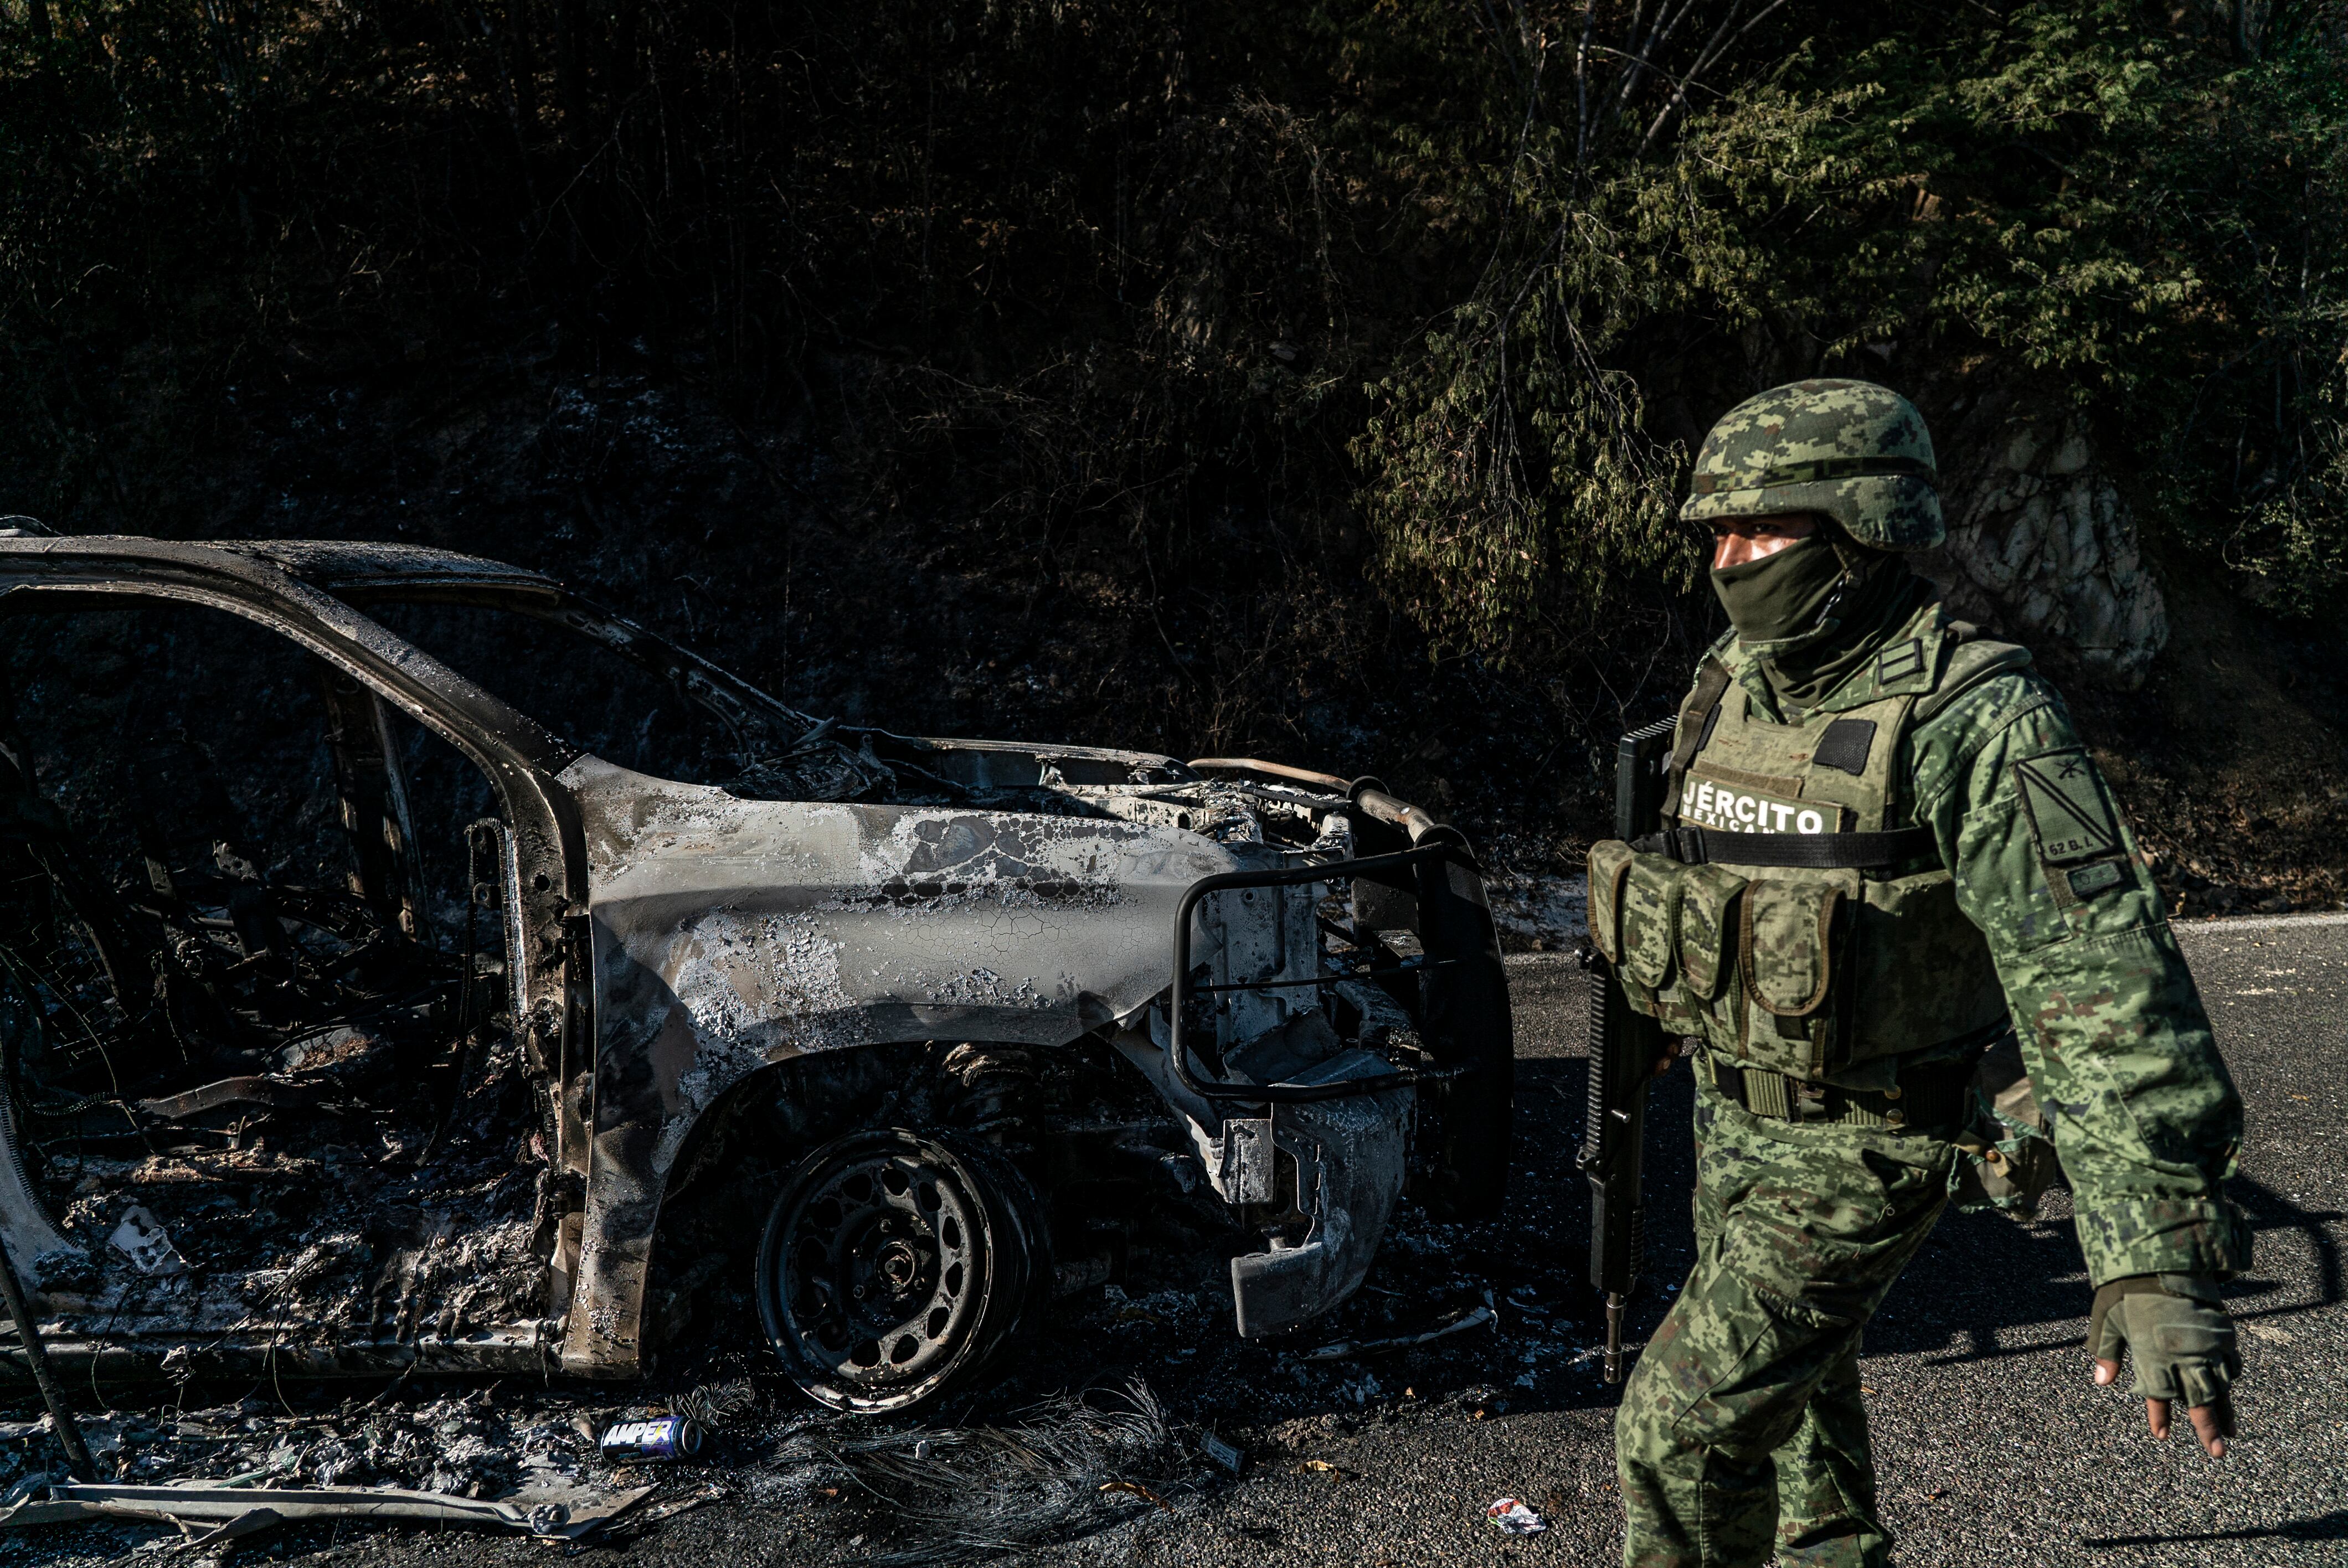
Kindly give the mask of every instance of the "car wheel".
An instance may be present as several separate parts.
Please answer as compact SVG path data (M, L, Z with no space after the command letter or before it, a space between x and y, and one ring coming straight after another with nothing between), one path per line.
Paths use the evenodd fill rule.
M1052 1278L1048 1235L1035 1190L1014 1166L983 1145L878 1128L844 1136L819 1148L790 1173L767 1220L757 1260L757 1296L763 1325L788 1376L815 1400L844 1412L901 1410L976 1380L1015 1335Z

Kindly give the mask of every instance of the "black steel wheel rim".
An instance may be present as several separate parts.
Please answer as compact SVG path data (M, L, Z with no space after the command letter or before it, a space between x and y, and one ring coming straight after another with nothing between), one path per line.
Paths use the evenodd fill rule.
M1008 1208L998 1164L901 1129L855 1133L822 1147L794 1171L776 1201L760 1249L757 1291L764 1325L786 1368L807 1392L832 1408L864 1411L898 1409L918 1402L992 1354L1018 1317L1029 1272L1026 1230Z

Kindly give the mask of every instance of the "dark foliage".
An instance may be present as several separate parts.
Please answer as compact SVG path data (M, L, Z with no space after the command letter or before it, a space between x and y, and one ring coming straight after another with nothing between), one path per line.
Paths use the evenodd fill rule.
M0 34L0 502L74 531L409 533L581 576L816 706L864 706L904 727L1011 729L1190 750L1254 748L1385 773L1438 803L1530 823L1584 798L1607 733L1657 709L1712 623L1671 505L1685 448L1727 402L1802 373L2018 380L2093 407L2171 544L2257 573L2283 603L2311 605L2340 580L2343 531L2341 15L2327 2L2148 7L2125 0L1814 9L1765 0L1269 6L1149 0L771 5L671 0L11 0Z

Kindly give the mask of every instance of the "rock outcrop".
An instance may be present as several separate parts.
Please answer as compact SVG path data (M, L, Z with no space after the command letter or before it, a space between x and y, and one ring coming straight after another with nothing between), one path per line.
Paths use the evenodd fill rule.
M2140 556L2134 514L2098 456L2085 420L2076 414L2044 414L1998 396L1942 422L1942 492L1949 525L1948 543L1918 560L1919 569L1943 587L1953 611L2026 644L2055 669L2127 691L2138 687L2169 633L2166 602Z

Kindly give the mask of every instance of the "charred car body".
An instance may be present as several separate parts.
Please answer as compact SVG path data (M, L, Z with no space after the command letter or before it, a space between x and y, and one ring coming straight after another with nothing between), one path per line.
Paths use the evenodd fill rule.
M1088 748L912 738L810 717L537 573L445 552L388 545L0 537L0 602L17 629L18 709L39 706L41 660L67 656L59 621L149 606L262 636L306 671L331 776L307 784L339 823L337 875L293 879L268 845L133 823L111 856L46 784L73 764L17 714L0 750L0 855L6 856L0 1034L8 1093L0 1231L40 1296L50 1357L98 1375L529 1371L604 1378L641 1374L665 1327L714 1279L750 1296L787 1371L814 1397L842 1409L902 1408L975 1377L1043 1300L1113 1276L1153 1214L1187 1203L1223 1215L1238 1332L1275 1336L1332 1308L1357 1287L1406 1184L1437 1214L1473 1218L1498 1208L1507 1171L1512 1048L1498 947L1469 846L1372 781ZM707 784L653 776L592 754L392 629L453 608L510 620L647 671L717 736ZM488 808L472 820L434 820L414 782L417 744L444 743Z

